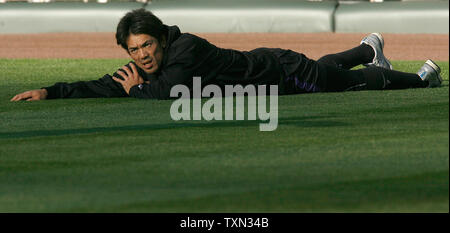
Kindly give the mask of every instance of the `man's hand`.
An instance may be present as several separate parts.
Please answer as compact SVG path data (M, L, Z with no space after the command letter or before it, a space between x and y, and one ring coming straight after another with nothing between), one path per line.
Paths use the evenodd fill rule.
M46 89L38 89L36 90L32 90L28 91L18 94L11 99L10 101L17 101L24 100L29 101L42 100L47 98L48 93Z
M133 86L144 83L143 79L139 74L134 64L130 62L131 71L127 66L123 66L122 69L127 73L122 72L121 70L117 71L117 74L121 75L124 79L125 80L121 80L121 79L114 76L112 77L115 81L120 83L128 95L130 90Z

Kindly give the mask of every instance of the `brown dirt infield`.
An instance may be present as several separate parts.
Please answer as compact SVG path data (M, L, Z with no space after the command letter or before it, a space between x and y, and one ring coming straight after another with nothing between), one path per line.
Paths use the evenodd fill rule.
M126 52L115 44L114 33L48 33L44 34L16 34L0 35L0 58L128 58ZM260 47L269 47L290 49L304 54L308 57L315 59L327 54L339 52L353 47L358 44L365 34L316 33L242 33L238 34L212 33L195 33L221 48L230 48L245 51ZM391 60L419 60L432 59L440 61L449 61L449 35L427 34L383 34L385 41L385 55Z

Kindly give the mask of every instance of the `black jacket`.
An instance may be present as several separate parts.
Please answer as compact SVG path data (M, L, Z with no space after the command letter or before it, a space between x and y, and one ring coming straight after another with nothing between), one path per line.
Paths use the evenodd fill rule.
M168 26L168 45L164 50L162 65L156 74L147 74L138 69L143 79L151 83L143 85L142 90L137 86L131 87L129 96L139 98L145 98L168 99L172 86L179 84L184 84L192 90L192 77L202 77L202 85L215 84L220 86L240 84L244 86L248 84L261 85L279 85L279 93L284 94L284 86L282 81L287 75L288 70L294 70L301 62L303 55L287 50L272 48L260 48L250 51L243 52L231 49L222 49L197 36L187 33L181 33L177 26ZM124 97L128 96L120 84L114 81L111 76L107 74L98 80L69 83L59 83L45 88L48 92L48 98L72 98L107 97ZM286 63L291 64L291 68L286 67Z

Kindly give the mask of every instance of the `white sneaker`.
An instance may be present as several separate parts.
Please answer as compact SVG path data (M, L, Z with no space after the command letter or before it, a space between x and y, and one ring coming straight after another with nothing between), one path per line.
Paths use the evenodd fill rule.
M384 56L383 52L384 44L384 40L381 34L379 33L371 33L371 34L362 39L362 40L360 44L366 44L372 47L374 51L375 55L373 60L372 63L364 64L363 65L368 67L373 66L381 67L383 68L392 70L393 69L392 65L388 59Z
M436 87L440 87L442 84L442 78L440 75L441 70L439 66L431 60L427 60L423 66L421 67L417 73L423 81L427 81L429 82L429 86L427 86L431 88Z

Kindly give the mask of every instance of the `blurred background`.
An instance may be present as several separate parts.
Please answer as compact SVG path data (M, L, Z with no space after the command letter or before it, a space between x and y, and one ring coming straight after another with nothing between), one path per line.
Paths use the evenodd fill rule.
M0 2L26 2L35 3L62 2L97 2L101 3L114 2L152 2L152 0L91 0L39 0L0 0ZM338 2L380 2L399 1L449 1L447 0L342 0ZM338 1L336 0L302 0L305 1ZM153 0L154 1L181 1L179 0Z
M178 25L184 31L194 32L241 33L249 32L276 33L303 33L326 32L363 33L376 31L386 33L425 33L448 34L449 29L449 0L443 0L308 0L174 0L0 0L0 34L15 33L83 32L114 32L118 21L126 12L143 7L151 11L169 25Z

